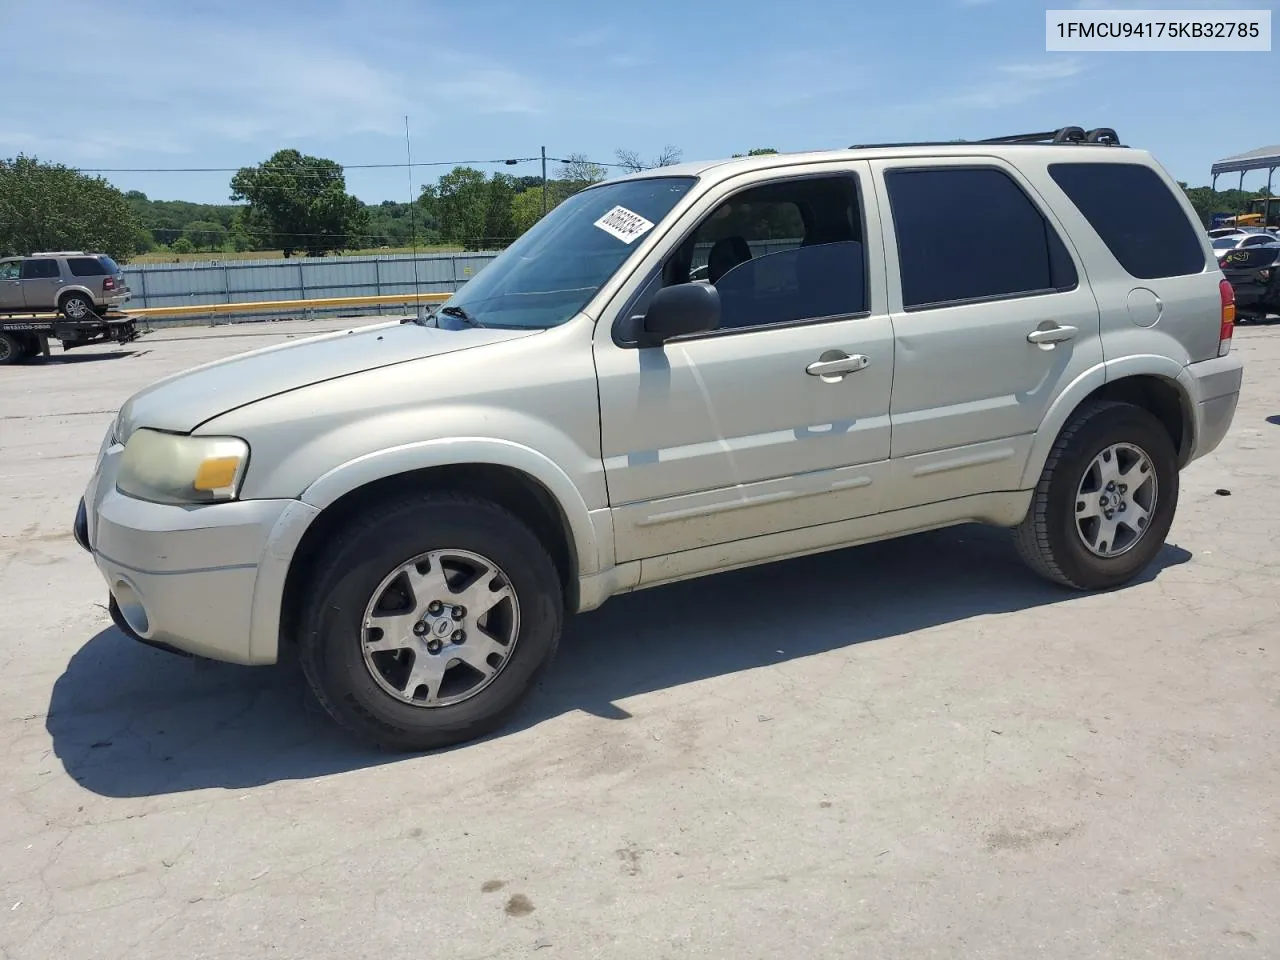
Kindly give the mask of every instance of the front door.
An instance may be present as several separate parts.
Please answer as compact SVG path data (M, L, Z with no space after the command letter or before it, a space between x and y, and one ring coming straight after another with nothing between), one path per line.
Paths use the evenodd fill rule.
M653 269L638 301L627 307L626 316L643 312L644 300L660 287L683 282L708 282L720 292L722 319L720 329L647 349L616 341L608 316L598 325L595 349L600 389L602 448L619 562L642 559L875 513L889 457L889 405L894 363L893 334L885 303L880 238L865 231L875 212L867 210L866 164L851 161L816 174L792 174L759 186L721 185L673 228L674 245Z
M52 258L29 258L23 261L21 273L22 280L21 285L26 308L32 311L46 312L56 309L58 293L62 285L58 261Z
M21 311L25 306L20 277L20 261L14 260L0 263L0 311Z
M1075 378L1103 362L1098 304L1055 216L1020 171L993 157L872 161L885 221L889 298L898 347L892 397L893 496L885 507L906 507L982 493L1017 489L1032 442L1053 402Z

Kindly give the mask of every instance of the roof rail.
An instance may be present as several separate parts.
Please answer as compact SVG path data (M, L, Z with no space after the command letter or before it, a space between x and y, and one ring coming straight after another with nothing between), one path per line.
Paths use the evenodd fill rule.
M1114 129L1110 128L1097 128L1087 131L1075 125L1052 131L1012 135L972 141L961 140L945 141L914 141L887 143L853 144L849 149L886 148L927 146L954 146L972 143L991 144L1082 144L1112 146L1122 146Z

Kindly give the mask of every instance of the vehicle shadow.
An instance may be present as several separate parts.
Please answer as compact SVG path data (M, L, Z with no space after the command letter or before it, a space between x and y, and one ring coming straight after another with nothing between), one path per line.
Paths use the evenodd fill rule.
M967 618L1069 601L1079 595L1040 580L1018 562L1006 532L975 524L680 583L612 599L600 609L569 621L559 656L518 716L490 739L499 739L576 709L614 720L630 716L614 704L635 695L804 657ZM285 667L251 668L183 659L143 647L111 627L95 635L73 658L54 687L46 721L55 753L69 774L88 790L111 797L149 796L211 787L238 788L336 773L396 761L400 756L370 749L341 732L310 697L297 671ZM1155 579L1163 569L1192 559L1188 551L1168 544L1142 579Z
M1266 420L1269 424L1280 426L1280 414L1267 417Z
M131 350L122 350L109 352L73 353L61 353L33 358L25 361L25 365L30 366L63 365L68 364L85 363L124 358L138 355L137 351Z

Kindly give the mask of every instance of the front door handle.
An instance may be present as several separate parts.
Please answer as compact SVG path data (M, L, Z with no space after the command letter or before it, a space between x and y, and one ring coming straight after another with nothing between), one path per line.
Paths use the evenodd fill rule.
M863 355L849 355L839 350L831 350L823 353L818 361L807 364L806 373L812 376L820 377L829 382L842 379L849 374L865 369L869 365L870 359Z
M1027 336L1027 341L1034 344L1051 345L1070 340L1076 336L1078 332L1078 327L1061 325L1051 322L1047 322L1031 332Z

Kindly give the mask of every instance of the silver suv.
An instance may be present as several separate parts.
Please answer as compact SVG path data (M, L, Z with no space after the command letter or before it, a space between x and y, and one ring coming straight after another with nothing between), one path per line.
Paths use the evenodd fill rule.
M638 588L968 521L1004 526L1033 570L1068 589L1110 589L1139 575L1160 550L1175 514L1181 467L1215 449L1232 423L1243 371L1231 348L1234 300L1184 194L1147 152L1117 146L1111 133L1071 131L1014 142L870 146L820 153L762 156L663 168L593 186L562 203L454 295L433 319L371 326L258 350L171 377L132 396L105 438L74 527L105 578L116 623L135 639L208 657L258 665L296 654L317 696L340 723L387 748L426 749L469 739L496 727L555 653L564 617Z
M0 314L60 312L69 320L78 321L92 318L124 304L132 297L117 262L105 254L90 254L78 251L35 253L26 258L8 258L0 260Z

